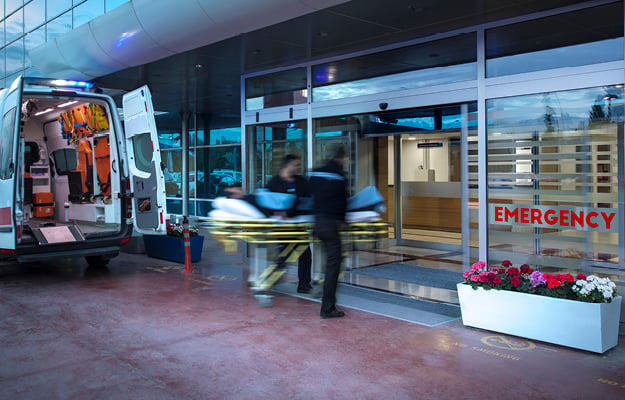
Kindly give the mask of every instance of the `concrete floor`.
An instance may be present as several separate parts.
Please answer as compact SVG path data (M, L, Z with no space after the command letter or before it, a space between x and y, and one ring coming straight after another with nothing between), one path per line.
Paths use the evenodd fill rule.
M324 320L319 318L319 303L278 294L271 308L261 308L248 290L241 257L225 255L218 246L208 246L192 274L184 274L182 265L134 254L121 254L104 270L88 270L84 261L4 267L0 272L0 399L12 399L391 399L625 399L625 337L621 335L619 346L600 355L464 327L459 319L433 328L347 308L345 318Z

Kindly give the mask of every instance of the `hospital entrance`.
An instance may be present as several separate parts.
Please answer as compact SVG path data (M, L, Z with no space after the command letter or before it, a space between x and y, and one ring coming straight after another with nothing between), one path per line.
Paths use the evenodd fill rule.
M462 281L462 265L468 262L471 248L477 248L477 232L471 233L472 226L476 229L477 223L470 224L472 219L477 220L477 171L476 126L469 123L471 112L475 108L468 105L455 105L421 109L415 109L361 116L361 140L373 145L358 147L370 149L376 185L386 200L387 211L381 215L389 225L389 240L380 242L375 249L364 249L357 252L357 260L350 261L354 266L346 272L345 281L351 284L415 298L445 303L457 303L455 284ZM359 175L365 172L358 168Z

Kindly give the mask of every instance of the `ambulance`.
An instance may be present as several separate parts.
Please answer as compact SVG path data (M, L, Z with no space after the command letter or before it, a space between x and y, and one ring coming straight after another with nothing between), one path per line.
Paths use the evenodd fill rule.
M91 83L80 81L19 77L8 88L0 90L2 121L0 136L0 260L16 260L20 263L71 257L85 257L89 265L105 266L131 238L133 230L141 234L166 234L165 185L150 90L144 86L124 95L122 100L123 126L118 108L112 97L98 92Z

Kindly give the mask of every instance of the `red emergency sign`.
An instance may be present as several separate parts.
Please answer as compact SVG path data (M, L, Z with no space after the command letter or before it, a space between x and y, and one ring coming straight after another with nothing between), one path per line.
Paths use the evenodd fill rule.
M531 205L490 204L490 222L494 224L517 225L521 225L545 228L568 229L609 232L618 232L617 224L618 218L617 209L576 207L559 207Z

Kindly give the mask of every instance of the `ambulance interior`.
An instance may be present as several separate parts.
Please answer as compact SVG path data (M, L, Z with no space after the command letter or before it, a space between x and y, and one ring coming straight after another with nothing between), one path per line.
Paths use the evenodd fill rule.
M16 202L22 207L24 216L22 242L45 244L87 240L91 237L119 233L121 226L121 201L113 195L119 192L119 160L111 116L112 111L106 102L82 101L77 98L30 97L22 99L22 130L23 178L20 192L23 197Z

